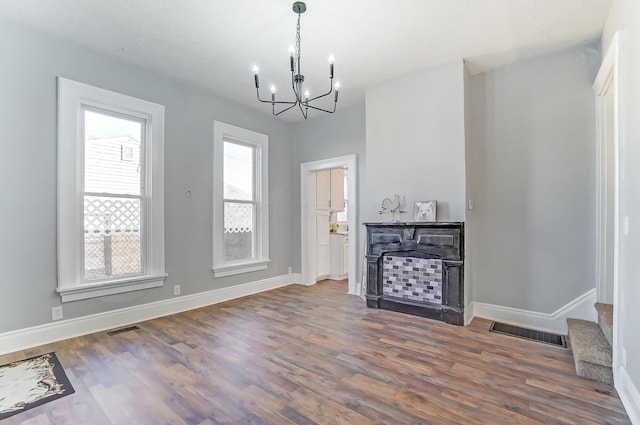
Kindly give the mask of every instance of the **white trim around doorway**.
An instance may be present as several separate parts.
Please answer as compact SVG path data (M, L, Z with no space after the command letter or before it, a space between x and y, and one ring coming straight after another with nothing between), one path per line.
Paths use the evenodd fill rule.
M309 181L312 173L321 170L336 168L346 168L348 173L348 194L349 198L348 219L348 233L349 241L348 252L349 260L348 283L348 295L359 295L360 286L357 281L357 258L358 228L357 219L358 215L357 204L358 197L357 184L358 175L356 154L353 154L334 158L309 162L301 164L301 201L300 205L301 221L301 284L306 285L316 284L315 267L315 259L313 246L315 230L315 202L310 197Z

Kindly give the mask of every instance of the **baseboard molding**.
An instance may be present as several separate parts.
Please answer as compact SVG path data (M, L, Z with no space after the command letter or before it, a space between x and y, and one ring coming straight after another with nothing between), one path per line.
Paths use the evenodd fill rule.
M293 273L289 275L291 276L291 279L293 284L302 284L302 277L301 273Z
M597 321L597 315L594 305L596 301L596 290L595 288L588 291L560 308L552 313L543 313L490 304L477 302L472 302L471 313L474 317L479 317L528 328L555 333L563 334L567 334L567 329L566 318L574 318L593 321ZM465 323L467 316L465 312Z
M619 368L615 383L615 387L622 402L633 425L640 425L640 392L631 380L624 367Z
M472 302L465 306L464 313L464 326L468 326L472 320L475 315L474 314L474 303Z
M293 284L296 278L295 273L194 294L177 297L146 304L111 311L82 317L69 319L0 334L0 355L83 335L123 326L202 307Z

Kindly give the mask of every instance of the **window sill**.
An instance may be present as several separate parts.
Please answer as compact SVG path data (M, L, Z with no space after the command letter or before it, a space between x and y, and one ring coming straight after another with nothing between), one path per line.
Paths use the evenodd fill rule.
M259 260L248 262L239 263L216 266L213 267L214 277L216 278L251 272L263 270L267 269L271 259L265 259L263 260Z
M157 275L150 275L131 277L90 284L85 284L73 287L65 288L58 288L57 291L60 294L62 303L99 297L109 295L163 286L167 274L159 274Z

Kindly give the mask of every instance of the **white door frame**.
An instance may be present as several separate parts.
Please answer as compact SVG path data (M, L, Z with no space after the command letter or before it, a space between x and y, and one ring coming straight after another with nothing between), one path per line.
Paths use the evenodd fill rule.
M309 181L313 172L326 169L339 168L346 168L348 173L348 229L349 245L348 250L349 260L348 283L348 294L359 295L359 287L356 277L358 232L357 218L358 184L357 155L353 154L340 157L304 163L301 164L301 202L300 206L301 216L301 283L305 285L311 285L316 283L315 269L316 259L311 253L315 252L313 245L315 238L315 202L310 199Z
M603 60L593 86L596 98L596 121L597 147L596 164L597 168L596 221L596 289L599 302L606 290L605 271L606 257L605 236L607 220L605 203L607 199L613 199L614 230L613 235L613 301L614 307L612 353L614 381L619 381L617 379L623 356L623 348L619 323L623 306L619 285L620 258L619 253L620 235L619 184L620 178L619 155L619 31L614 36ZM613 166L614 192L612 198L607 191L606 166L606 145L607 141L606 114L606 94L613 90L613 141Z

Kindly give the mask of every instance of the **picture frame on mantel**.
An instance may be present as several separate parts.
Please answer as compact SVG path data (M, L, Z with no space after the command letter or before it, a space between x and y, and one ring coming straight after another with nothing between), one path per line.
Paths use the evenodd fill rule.
M435 222L437 215L436 209L437 207L437 203L434 199L430 201L416 201L414 205L414 222Z

